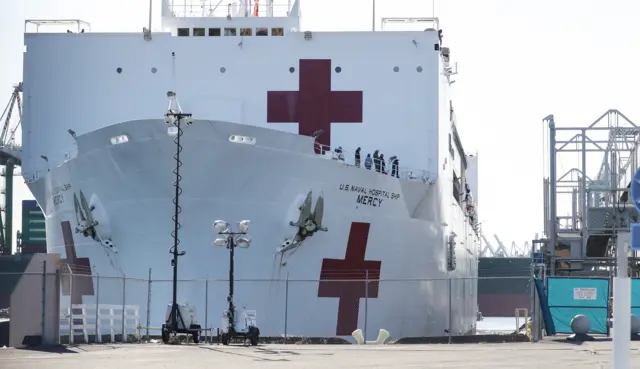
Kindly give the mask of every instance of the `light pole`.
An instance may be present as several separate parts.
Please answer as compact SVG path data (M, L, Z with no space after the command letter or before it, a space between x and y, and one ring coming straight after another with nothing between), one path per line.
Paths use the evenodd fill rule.
M179 329L178 322L179 309L177 303L178 257L186 254L186 251L178 252L179 239L178 230L180 229L179 216L181 209L179 205L179 198L182 192L180 185L181 178L180 171L182 164L180 160L180 154L182 150L182 146L180 142L183 131L181 127L181 123L188 125L193 123L192 114L183 112L176 98L176 93L168 90L167 95L170 101L168 110L165 116L165 123L169 126L168 133L176 136L174 140L176 148L174 156L175 162L175 167L173 171L175 175L175 181L173 185L175 189L175 194L173 199L174 211L172 218L174 222L174 229L172 233L173 245L170 250L172 257L171 264L173 268L172 303L169 326L169 333L178 333Z
M257 345L259 334L259 329L250 323L237 329L235 322L236 309L233 302L234 286L234 251L236 247L243 248L249 248L251 243L251 237L247 234L250 220L243 220L238 222L238 232L232 230L229 223L223 220L216 220L213 225L214 230L220 235L224 237L215 238L213 245L219 247L226 247L229 251L229 294L227 298L228 306L226 314L228 325L225 331L223 327L222 340L223 345L228 345L230 339L236 336L242 336L249 339L252 345Z

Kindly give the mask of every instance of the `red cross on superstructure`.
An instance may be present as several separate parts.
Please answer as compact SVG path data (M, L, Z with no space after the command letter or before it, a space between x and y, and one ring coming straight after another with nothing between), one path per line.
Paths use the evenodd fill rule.
M378 296L381 261L365 260L365 256L370 226L369 223L352 222L347 247L344 259L323 259L318 292L318 297L326 297L339 298L338 313L336 331L336 336L345 336L349 335L358 328L358 317L361 298L377 298Z
M298 123L298 134L302 135L311 136L318 130L323 130L322 134L317 138L317 142L323 145L325 150L331 146L331 123L361 123L363 118L363 91L331 91L331 59L300 59L299 64L299 91L267 91L267 123ZM321 153L320 147L316 147L316 152Z
M71 226L69 221L62 221L61 225L65 248L66 258L61 261L63 265L61 270L63 285L62 293L66 296L71 295L71 304L82 304L82 296L89 295L94 295L91 267L89 258L78 258L77 255ZM69 284L69 267L73 278Z

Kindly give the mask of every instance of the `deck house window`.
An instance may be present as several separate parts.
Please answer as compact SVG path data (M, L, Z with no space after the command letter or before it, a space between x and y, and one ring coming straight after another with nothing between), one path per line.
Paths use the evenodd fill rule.
M264 28L263 27L259 28L256 28L256 36L268 36L268 28Z
M284 29L280 27L275 27L277 28L271 28L271 35L274 36L283 36L284 32Z
M236 36L236 28L225 28L224 31L224 35L227 36Z
M252 36L252 28L241 28L240 33L241 36Z
M205 29L203 28L194 28L193 31L193 36L205 36Z
M190 29L188 28L178 28L177 31L177 35L182 37L191 35L190 34Z
M221 29L219 28L209 28L208 31L209 36L221 36Z

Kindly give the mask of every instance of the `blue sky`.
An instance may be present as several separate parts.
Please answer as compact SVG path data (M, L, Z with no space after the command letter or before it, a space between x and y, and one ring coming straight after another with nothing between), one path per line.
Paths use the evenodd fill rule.
M618 109L640 124L640 104L635 90L640 86L640 30L637 26L640 2L619 0L596 1L590 0L435 0L435 13L440 19L446 45L451 48L452 60L459 63L459 74L454 85L454 103L463 144L468 153L478 153L480 162L479 215L488 236L496 232L506 244L531 240L542 228L543 117L554 113L558 125L583 126L589 124L609 108ZM3 9L0 13L2 68L0 75L0 105L4 105L10 96L12 84L21 80L24 18L82 19L91 23L93 32L140 31L147 22L149 0L117 0L101 1L75 0L1 0ZM302 0L304 9L302 29L316 31L367 30L371 28L372 0ZM432 15L432 1L376 0L377 16L427 17ZM24 184L19 184L16 192L14 225L21 225L20 200L32 197ZM567 171L576 163L564 158L559 163L559 170ZM596 171L601 159L593 155L588 160L588 167ZM569 211L561 208L559 216Z

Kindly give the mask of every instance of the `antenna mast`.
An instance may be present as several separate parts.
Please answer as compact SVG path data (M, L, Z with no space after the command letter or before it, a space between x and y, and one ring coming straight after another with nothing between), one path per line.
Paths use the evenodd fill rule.
M150 41L152 38L151 34L152 24L152 16L153 0L149 0L149 5L148 24L148 28L143 28L143 36L146 41Z

